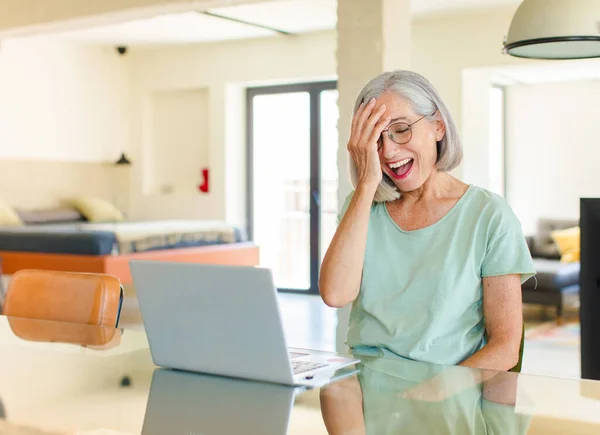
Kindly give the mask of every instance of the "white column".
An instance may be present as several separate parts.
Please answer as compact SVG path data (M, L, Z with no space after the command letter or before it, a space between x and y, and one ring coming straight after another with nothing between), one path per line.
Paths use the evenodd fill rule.
M369 80L382 72L394 69L408 69L410 62L411 34L411 24L409 0L338 0L338 36L337 65L339 98L338 103L340 113L338 129L339 137L338 167L340 171L339 198L341 203L352 189L348 175L348 158L346 146L349 137L353 106L358 93Z
M410 0L338 0L338 48L337 55L338 89L339 95L338 104L340 113L338 126L339 136L338 166L340 175L338 197L340 207L352 188L348 173L348 155L346 145L349 138L353 107L357 96L364 85L371 79L382 72L397 69L408 69L410 64L411 28ZM349 307L338 310L337 351L344 351L349 312Z

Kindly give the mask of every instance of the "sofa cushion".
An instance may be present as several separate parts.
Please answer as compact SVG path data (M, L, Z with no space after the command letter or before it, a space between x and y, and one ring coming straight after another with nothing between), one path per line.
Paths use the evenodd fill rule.
M560 259L561 257L558 247L554 241L551 234L554 231L574 227L578 225L578 220L542 218L538 220L536 233L534 237L533 249L532 256L551 259Z
M100 198L89 196L80 196L73 199L72 202L73 206L90 222L120 222L126 220L122 212L110 202Z
M568 229L554 231L551 233L552 237L556 244L561 255L561 263L571 263L580 261L580 227L576 226Z
M528 280L523 285L523 289L531 290L536 289L542 291L560 291L564 288L573 285L579 285L580 262L564 264L557 260L534 258L534 267L536 271L535 279Z

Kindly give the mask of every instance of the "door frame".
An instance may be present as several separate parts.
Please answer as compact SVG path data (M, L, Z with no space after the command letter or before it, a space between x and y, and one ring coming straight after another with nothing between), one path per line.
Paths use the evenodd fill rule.
M310 289L304 290L279 288L278 291L286 293L306 294L319 295L318 282L320 263L320 231L321 221L320 217L321 145L320 135L321 129L321 115L320 92L337 89L337 80L330 81L310 82L246 88L246 135L247 141L246 154L246 229L249 240L253 240L253 187L254 170L253 165L254 154L253 133L253 100L255 96L262 95L286 93L305 92L309 93L310 103L310 203L309 207L310 225Z

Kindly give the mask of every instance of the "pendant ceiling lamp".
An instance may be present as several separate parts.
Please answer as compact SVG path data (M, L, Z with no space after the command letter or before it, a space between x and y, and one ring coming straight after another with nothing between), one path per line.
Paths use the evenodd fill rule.
M517 57L543 59L582 59L600 57L600 0L524 0L513 17L504 45L504 53Z

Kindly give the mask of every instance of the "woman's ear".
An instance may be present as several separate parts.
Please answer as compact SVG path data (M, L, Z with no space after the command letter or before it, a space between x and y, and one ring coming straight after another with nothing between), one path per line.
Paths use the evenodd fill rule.
M436 129L435 133L436 141L437 142L441 141L444 137L446 132L446 127L444 122L442 118L441 117L437 117L435 121Z

